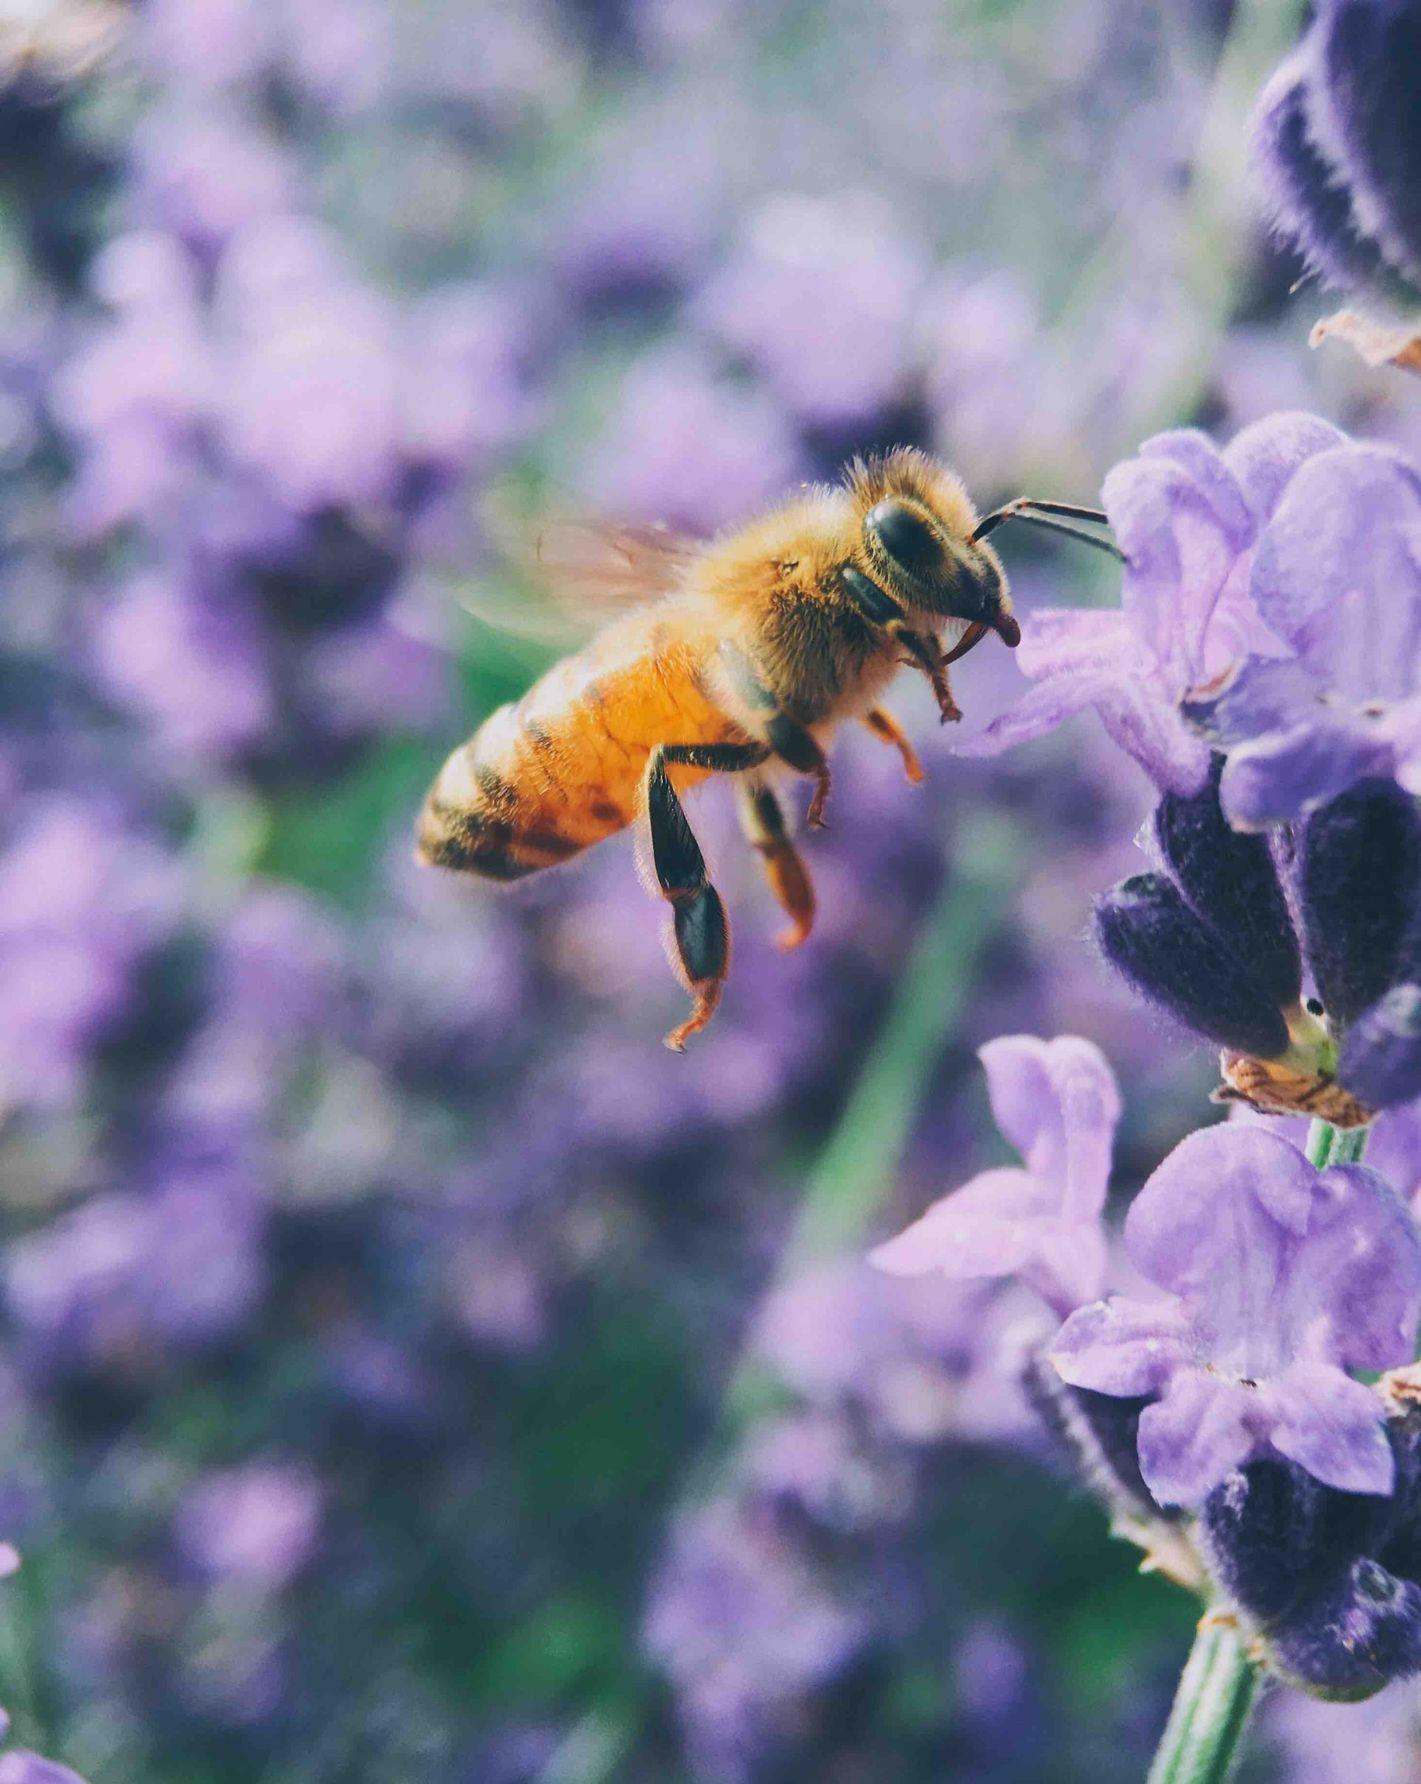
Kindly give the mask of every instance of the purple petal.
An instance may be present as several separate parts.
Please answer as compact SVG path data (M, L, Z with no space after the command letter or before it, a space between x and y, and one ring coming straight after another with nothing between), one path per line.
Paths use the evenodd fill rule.
M1113 1137L1122 1107L1113 1073L1098 1047L1075 1036L1062 1036L1047 1042L1028 1036L1011 1036L992 1041L980 1049L996 1125L1022 1156L1030 1172L1060 1192L1059 1212L1080 1222L1095 1218L1103 1207L1110 1169Z
M1193 1368L1177 1375L1163 1398L1141 1412L1138 1443L1141 1472L1153 1496L1163 1505L1195 1505L1257 1447L1251 1422L1257 1415L1254 1390Z
M1158 436L1147 444L1147 454L1115 466L1106 477L1102 496L1114 530L1129 560L1122 584L1122 604L1136 634L1151 651L1176 693L1198 678L1203 664L1203 640L1210 616L1237 557L1250 541L1252 525L1247 506L1217 452L1202 435L1188 432Z
M1308 721L1231 748L1220 783L1221 804L1231 824L1245 830L1261 829L1299 818L1342 793L1362 779L1392 774L1393 749L1375 721L1331 708L1318 708Z
M983 1172L956 1191L941 1199L913 1224L869 1254L872 1264L890 1274L911 1277L939 1271L954 1279L1012 1274L1035 1252L1035 1226L1051 1201L1049 1189L1023 1170L1005 1169Z
M1187 795L1198 792L1208 778L1210 755L1207 743L1183 721L1173 698L1164 696L1156 678L1115 684L1094 702L1109 736L1139 764L1161 790Z
M1306 1239L1292 1250L1273 1316L1289 1349L1296 1355L1318 1358L1356 1368L1383 1369L1411 1361L1421 1303L1421 1240L1413 1217L1378 1171L1362 1165L1341 1165L1322 1172L1314 1194Z
M1421 497L1415 473L1397 453L1370 445L1349 445L1312 455L1293 475L1257 545L1250 591L1267 625L1293 648L1321 685L1336 690L1355 703L1402 697L1413 692L1421 647Z
M1037 1292L1062 1318L1087 1303L1096 1301L1103 1291L1109 1260L1109 1244L1101 1225L1070 1221L1037 1221L1034 1231L1034 1255L1026 1260L1017 1272L1021 1280Z
M1231 1334L1267 1309L1278 1289L1287 1241L1305 1236L1318 1192L1318 1173L1291 1144L1263 1129L1225 1123L1190 1134L1159 1165L1133 1202L1125 1221L1125 1246L1130 1257L1148 1279L1208 1309L1211 1324Z
M953 754L970 759L992 758L1016 746L1044 736L1092 705L1107 688L1114 685L1113 677L1103 674L1056 677L1034 685L1016 704L991 722L983 731L953 746Z
M1315 1364L1300 1364L1259 1389L1260 1400L1271 1420L1269 1435L1272 1446L1324 1484L1344 1491L1388 1495L1394 1490L1394 1458L1385 1433L1382 1403L1374 1392L1336 1368Z
M1349 1028L1339 1054L1338 1081L1373 1108L1384 1109L1411 1102L1421 1094L1421 983L1406 981L1393 986Z
M1315 680L1292 659L1251 655L1241 660L1231 671L1185 699L1181 708L1187 720L1221 748L1228 749L1266 734L1311 724L1321 715L1320 691Z
M1240 430L1223 452L1223 460L1235 478L1256 520L1264 523L1271 516L1291 478L1302 464L1317 454L1349 443L1347 435L1324 419L1303 411L1282 411L1266 417Z
M1158 1392L1184 1365L1188 1356L1188 1323L1177 1300L1146 1302L1113 1295L1110 1299L1079 1308L1064 1323L1051 1348L1051 1360L1064 1380L1072 1385L1111 1395L1132 1396Z
M1021 641L1014 656L1018 667L1029 680L1044 680L1060 675L1099 672L1124 673L1140 665L1141 653L1124 615L1116 610L1037 609L1023 618Z

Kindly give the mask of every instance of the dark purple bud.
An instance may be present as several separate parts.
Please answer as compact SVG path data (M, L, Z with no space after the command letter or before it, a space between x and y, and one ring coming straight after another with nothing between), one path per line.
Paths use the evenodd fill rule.
M1161 874L1147 873L1130 878L1096 900L1095 931L1106 958L1142 994L1196 1032L1218 1044L1261 1058L1276 1058L1286 1051L1290 1041L1283 1015L1261 979L1189 908L1178 888Z
M1198 1538L1210 1571L1233 1602L1262 1624L1283 1616L1305 1588L1308 1573L1317 1568L1323 1523L1323 1485L1291 1462L1257 1461L1228 1475L1209 1495L1200 1514Z
M1312 114L1317 137L1349 189L1355 214L1368 235L1375 239L1391 266L1414 284L1421 284L1421 8L1412 0L1320 0L1313 33L1316 54Z
M1346 1027L1381 997L1396 977L1401 947L1416 908L1421 850L1421 826L1414 801L1392 782L1374 779L1361 782L1311 815L1306 822L1299 852L1299 889L1305 945L1320 999L1334 1025Z
M1025 1385L1035 1409L1081 1477L1111 1506L1142 1519L1172 1520L1177 1514L1161 1509L1152 1498L1140 1472L1138 1457L1139 1417L1150 1398L1112 1396L1068 1385L1048 1359L1036 1358L1027 1373Z
M1390 1516L1384 1542L1370 1544L1370 1551L1394 1574L1421 1583L1421 1407L1409 1402L1405 1411L1388 1418L1387 1431L1395 1462L1395 1477Z
M1328 282L1345 289L1370 288L1384 268L1379 248L1359 233L1347 190L1317 147L1310 129L1307 72L1310 45L1283 63L1265 89L1251 119L1254 169L1271 223L1296 246L1313 268Z
M1271 1664L1285 1679L1313 1695L1340 1701L1357 1701L1369 1697L1394 1680L1421 1671L1421 1589L1411 1581L1397 1579L1375 1560L1359 1556L1302 1598L1267 1631L1266 1644Z
M1198 793L1189 796L1167 793L1155 813L1155 834L1162 857L1191 907L1250 964L1274 1002L1283 1007L1297 1002L1301 989L1301 955L1267 840L1260 834L1241 834L1230 827L1219 805L1219 783L1224 757L1214 755L1209 779Z
M1410 981L1393 987L1374 1006L1363 1014L1347 1033L1340 1052L1337 1075L1343 1086L1372 1109L1383 1109L1411 1101L1421 1095L1421 985Z

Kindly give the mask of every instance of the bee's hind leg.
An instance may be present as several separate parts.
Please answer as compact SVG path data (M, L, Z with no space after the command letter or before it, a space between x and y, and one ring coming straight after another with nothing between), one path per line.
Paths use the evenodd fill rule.
M652 866L661 895L672 905L671 961L694 1001L690 1016L664 1038L667 1047L682 1052L687 1039L707 1025L718 1005L729 965L730 937L728 920L720 896L707 877L705 861L666 769L678 763L725 772L738 772L763 762L767 752L759 745L661 745L651 752L645 779L645 807L650 836Z
M897 748L902 759L908 780L916 785L924 780L924 771L913 745L891 714L881 707L875 707L863 716L863 722L876 736Z
M810 935L815 911L814 893L804 862L786 830L782 808L772 788L757 776L749 776L736 783L742 826L749 841L763 857L770 888L792 923L777 939L779 947L789 949L799 946Z

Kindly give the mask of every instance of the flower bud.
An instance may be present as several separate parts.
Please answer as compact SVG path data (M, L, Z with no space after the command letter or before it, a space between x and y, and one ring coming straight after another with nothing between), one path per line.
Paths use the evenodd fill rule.
M1306 947L1317 990L1334 1029L1347 1026L1377 1001L1395 980L1402 943L1416 907L1421 850L1421 826L1414 801L1392 781L1364 780L1311 815L1305 825L1300 846L1299 889Z
M1282 1013L1260 978L1189 908L1179 890L1161 874L1147 873L1129 878L1095 901L1095 930L1106 959L1144 995L1196 1032L1223 1046L1260 1058L1277 1058L1289 1049L1289 1035Z
M1353 291L1371 288L1382 274L1383 262L1378 246L1359 233L1346 189L1313 140L1309 121L1308 53L1301 50L1279 68L1260 97L1251 121L1253 167L1270 220L1330 284Z
M1261 1624L1281 1616L1297 1598L1309 1567L1316 1563L1325 1488L1302 1469L1286 1461L1261 1460L1230 1473L1209 1495L1200 1514L1199 1540L1211 1572L1233 1603Z
M1268 843L1262 834L1234 831L1225 819L1219 801L1219 781L1225 758L1215 753L1206 785L1190 797L1168 792L1155 812L1154 827L1159 852L1190 906L1249 963L1275 1003L1285 1008L1296 1003L1302 987L1300 950Z
M1339 1055L1338 1080L1371 1109L1383 1109L1421 1097L1421 984L1408 982L1392 987L1349 1030Z
M1290 1460L1269 1458L1252 1462L1232 1472L1209 1495L1200 1514L1198 1540L1210 1571L1234 1604L1264 1628L1286 1615L1317 1579L1328 1576L1380 1543L1393 1502L1371 1494L1344 1493L1326 1486Z
M1353 214L1391 266L1415 288L1421 287L1421 12L1412 0L1323 0L1316 11L1312 114L1315 136L1351 196Z
M1377 1561L1361 1555L1315 1588L1265 1633L1264 1648L1271 1669L1293 1686L1327 1700L1351 1702L1368 1698L1393 1681L1421 1670L1421 1586L1396 1577Z
M1139 1520L1166 1520L1173 1515L1162 1510L1151 1496L1141 1474L1138 1456L1139 1416L1149 1398L1113 1396L1067 1385L1049 1358L1037 1356L1028 1370L1023 1384L1036 1411L1071 1460L1082 1479L1116 1510Z

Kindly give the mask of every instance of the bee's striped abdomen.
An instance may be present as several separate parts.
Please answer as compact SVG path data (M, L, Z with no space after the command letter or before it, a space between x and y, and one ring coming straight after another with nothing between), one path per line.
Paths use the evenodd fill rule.
M520 701L496 710L471 740L448 758L426 801L419 829L419 851L427 862L510 881L565 860L631 823L650 751L659 743L713 742L734 732L734 725L710 702L694 666L698 653L682 639L670 644L650 639L645 625L614 631L551 669ZM680 773L681 786L703 777L693 769Z
M426 801L419 828L419 852L427 862L509 882L573 856L592 839L569 833L570 802L565 791L533 771L530 762L547 753L546 732L531 737L519 723L517 707L504 707L495 712L475 736L449 757Z

